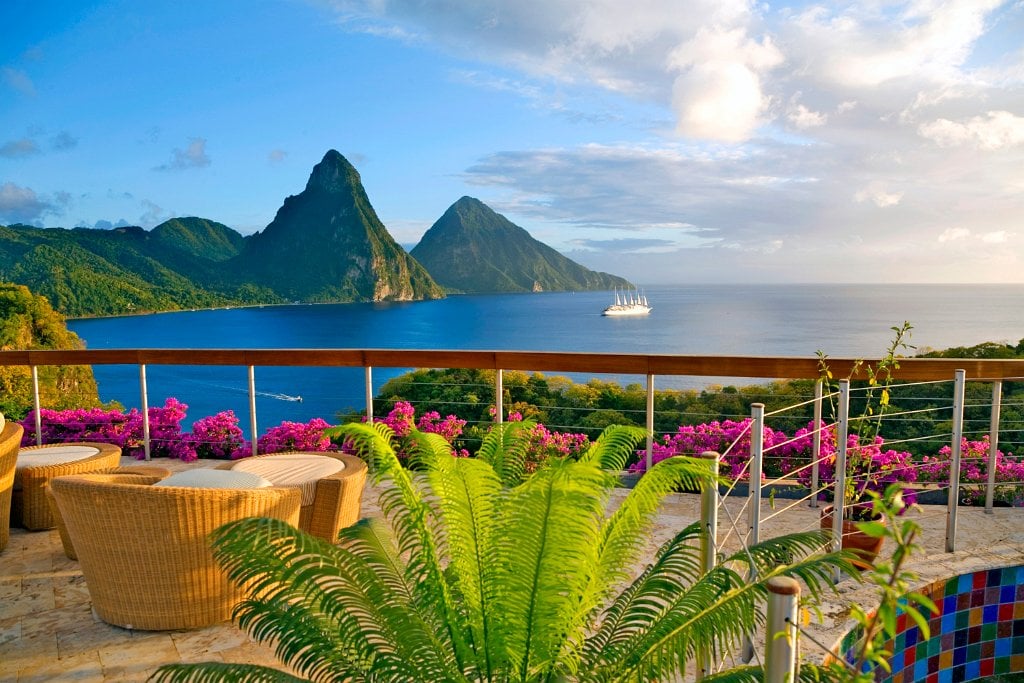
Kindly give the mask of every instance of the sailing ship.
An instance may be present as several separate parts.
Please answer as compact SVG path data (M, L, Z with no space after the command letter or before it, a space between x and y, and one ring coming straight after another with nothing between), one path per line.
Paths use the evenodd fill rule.
M604 309L601 315L608 316L632 316L645 315L649 314L652 308L648 303L646 296L641 292L635 291L626 292L620 293L616 288L615 293L615 303Z

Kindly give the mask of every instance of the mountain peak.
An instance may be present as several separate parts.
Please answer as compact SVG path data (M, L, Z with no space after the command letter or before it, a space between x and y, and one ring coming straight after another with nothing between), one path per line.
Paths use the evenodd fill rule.
M335 194L355 185L361 185L361 180L358 172L344 156L334 149L329 149L319 164L314 167L306 186L306 190L319 189L331 194Z
M585 290L609 289L628 286L628 282L622 278L589 270L535 239L525 230L477 199L465 195L448 208L442 217L425 233L420 242L411 252L412 257L419 261L439 284L453 291L468 292L511 292Z

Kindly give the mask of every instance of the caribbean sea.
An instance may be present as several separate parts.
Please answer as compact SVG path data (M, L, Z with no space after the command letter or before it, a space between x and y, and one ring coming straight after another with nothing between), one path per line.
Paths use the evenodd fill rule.
M908 320L914 327L910 342L920 349L968 346L988 341L1018 343L1024 336L1024 285L871 285L694 285L645 288L653 312L644 318L601 317L602 308L612 303L612 292L551 293L453 296L443 300L406 303L292 305L203 310L121 317L70 320L67 325L92 348L365 348L516 350L813 357L818 349L834 357L878 357L892 339L892 327ZM360 368L255 368L259 432L284 420L305 421L317 416L334 422L338 413L365 407L364 371ZM162 405L165 397L174 397L189 405L187 422L225 410L234 410L249 437L248 371L246 367L147 366L148 405ZM94 366L102 401L116 400L129 408L141 405L138 367L132 366ZM655 378L655 388L699 388L723 378ZM403 369L374 368L374 390ZM637 376L601 376L622 383L645 381Z

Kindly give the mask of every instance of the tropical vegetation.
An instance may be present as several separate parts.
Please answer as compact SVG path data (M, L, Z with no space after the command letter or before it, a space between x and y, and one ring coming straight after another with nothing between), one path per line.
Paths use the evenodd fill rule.
M52 308L46 298L32 294L25 286L0 282L0 350L67 350L84 348L84 344L76 334L67 330L64 318ZM57 408L99 406L100 402L92 368L87 366L39 366L37 370L40 401ZM31 368L24 366L0 366L0 413L20 418L33 403L33 384Z
M615 508L609 499L622 469L646 434L642 430L612 425L577 459L549 459L533 473L526 473L524 436L532 426L528 421L497 425L487 433L475 458L458 458L441 435L411 431L410 469L396 455L393 430L383 424L349 423L329 432L369 461L380 488L383 520L365 520L341 532L339 545L328 544L276 519L247 519L222 527L212 539L214 554L233 580L248 587L248 598L235 610L238 623L259 641L275 643L278 659L298 676L250 664L212 663L167 665L154 674L154 681L321 680L426 681L638 681L663 679L690 671L699 652L718 662L758 625L769 578L788 575L802 580L813 596L831 588L830 576L838 569L853 571L844 554L819 553L825 539L819 531L781 536L725 557L705 574L699 559L701 523L689 524L661 546L647 566L639 566L661 500L678 486L714 485L707 462L679 456L657 464Z

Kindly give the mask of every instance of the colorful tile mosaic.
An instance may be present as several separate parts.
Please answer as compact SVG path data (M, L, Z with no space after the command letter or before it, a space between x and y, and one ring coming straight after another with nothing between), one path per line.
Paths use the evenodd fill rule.
M891 673L878 671L875 679L881 683L962 683L1001 674L1024 672L1024 565L976 572L934 582L919 591L933 600L939 611L928 620L929 638L924 639L917 624L905 614L898 615L896 636L884 646L894 653L890 659ZM843 638L840 650L852 664L859 631L854 629Z

